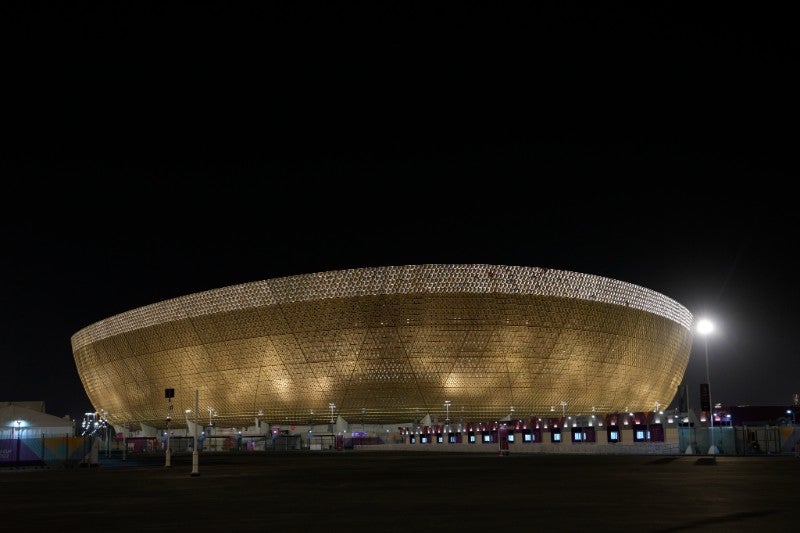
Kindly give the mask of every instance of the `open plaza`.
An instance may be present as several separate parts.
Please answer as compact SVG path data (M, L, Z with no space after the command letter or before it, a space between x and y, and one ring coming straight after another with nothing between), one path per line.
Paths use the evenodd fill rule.
M270 531L279 528L293 531L344 530L402 531L425 529L440 531L529 530L572 531L588 529L602 531L796 531L800 506L800 459L792 456L684 456L461 453L334 451L321 452L200 453L198 475L194 475L191 454L175 454L170 467L165 467L163 454L101 457L96 467L50 468L0 468L2 524L20 531L79 531L100 528L112 531Z

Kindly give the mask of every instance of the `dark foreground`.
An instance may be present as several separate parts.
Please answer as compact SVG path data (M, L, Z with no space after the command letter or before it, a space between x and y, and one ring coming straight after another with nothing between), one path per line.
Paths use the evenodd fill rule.
M764 457L640 456L513 455L509 456L441 453L344 452L200 455L198 476L192 476L191 455L172 456L172 467L164 467L164 457L129 457L126 462L101 458L100 467L64 469L0 469L0 531L268 531L288 528L292 531L489 531L493 533L520 531L800 531L800 458L782 456Z

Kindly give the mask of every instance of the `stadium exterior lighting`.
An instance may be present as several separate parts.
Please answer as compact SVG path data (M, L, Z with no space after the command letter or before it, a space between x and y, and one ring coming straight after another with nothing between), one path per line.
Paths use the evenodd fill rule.
M719 454L719 450L715 443L714 436L714 405L711 399L711 390L709 364L708 353L708 336L714 331L714 324L709 320L704 318L699 320L697 324L697 332L703 337L704 343L705 362L706 370L706 379L708 387L708 399L710 411L709 413L710 419L710 445L708 451L709 456Z

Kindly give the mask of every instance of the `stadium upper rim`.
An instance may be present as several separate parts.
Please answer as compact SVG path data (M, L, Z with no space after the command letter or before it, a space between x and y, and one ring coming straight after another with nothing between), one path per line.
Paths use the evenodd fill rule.
M608 304L628 306L666 318L691 331L693 317L690 311L674 300L660 293L635 284L596 275L547 268L482 264L423 264L414 265L359 268L297 275L244 283L178 297L130 310L92 324L76 332L71 339L73 351L109 337L164 323L242 309L317 300L400 294L446 294L459 293L549 296L584 300Z

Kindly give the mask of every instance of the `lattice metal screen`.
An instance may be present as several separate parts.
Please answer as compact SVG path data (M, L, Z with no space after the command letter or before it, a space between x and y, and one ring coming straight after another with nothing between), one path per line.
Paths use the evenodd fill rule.
M252 425L254 418L300 424L325 422L330 416L330 403L345 420L372 423L411 422L427 415L444 421L446 401L450 401L450 418L483 419L507 416L512 409L520 416L545 415L565 401L567 413L642 411L670 403L685 372L691 345L691 313L662 294L630 284L590 275L544 269L487 265L419 265L342 271L267 280L195 294L130 311L91 325L73 335L73 351L79 373L94 408L106 410L112 423L139 422L164 427L163 389L174 388L177 409L193 407L195 389L199 389L202 415L228 426Z

